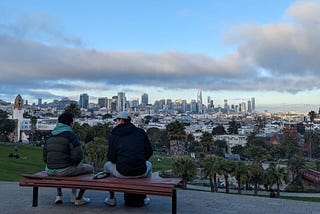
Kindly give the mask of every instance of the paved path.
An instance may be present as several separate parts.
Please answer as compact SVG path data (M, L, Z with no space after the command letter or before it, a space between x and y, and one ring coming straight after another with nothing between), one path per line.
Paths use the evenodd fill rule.
M32 207L32 187L19 187L18 182L0 182L0 213L5 214L56 214L72 213L97 214L101 213L120 214L160 214L171 213L171 198L158 196L150 196L152 201L149 205L139 208L131 208L124 206L123 193L117 193L118 205L115 207L109 207L103 203L106 193L102 191L94 191L88 190L86 195L92 199L92 203L82 206L75 206L66 200L70 198L65 196L65 202L60 205L54 205L55 191L53 188L39 188L39 202L38 207ZM177 212L183 214L207 213L228 214L236 214L240 213L249 214L282 214L311 214L320 213L320 203L307 202L279 199L239 195L219 193L215 193L191 190L177 190L178 201ZM64 195L69 196L70 190L64 189Z

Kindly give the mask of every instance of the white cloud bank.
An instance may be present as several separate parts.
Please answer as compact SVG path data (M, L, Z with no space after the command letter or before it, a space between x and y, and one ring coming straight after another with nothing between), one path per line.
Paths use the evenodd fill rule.
M8 24L0 23L0 83L1 95L11 94L15 96L17 92L21 91L33 94L36 99L39 95L55 97L49 90L62 90L75 91L85 88L89 90L107 90L116 85L138 85L174 89L187 89L200 88L204 90L270 91L296 93L300 91L320 89L320 78L318 78L320 69L320 5L319 1L299 1L287 9L282 22L265 24L267 25L250 24L232 29L224 38L238 47L236 52L218 60L202 54L187 54L178 52L149 53L138 51L100 51L84 48L80 39L63 35L58 29L51 30L50 18L40 19L25 18L28 22L24 21ZM51 38L45 41L40 39L31 39L35 32L42 37ZM58 45L53 45L55 41Z

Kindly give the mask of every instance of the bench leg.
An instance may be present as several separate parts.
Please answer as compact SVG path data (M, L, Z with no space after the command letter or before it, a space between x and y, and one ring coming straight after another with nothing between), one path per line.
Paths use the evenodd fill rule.
M38 205L38 187L33 187L33 199L32 206L35 207Z
M172 196L172 214L176 214L177 212L177 196L176 189L173 189Z

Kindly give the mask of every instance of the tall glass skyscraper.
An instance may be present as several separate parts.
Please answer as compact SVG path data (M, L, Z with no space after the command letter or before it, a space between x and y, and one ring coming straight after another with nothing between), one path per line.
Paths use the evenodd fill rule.
M83 93L85 94L80 94L79 106L80 108L84 108L87 109L88 107L89 101L89 97L87 93Z

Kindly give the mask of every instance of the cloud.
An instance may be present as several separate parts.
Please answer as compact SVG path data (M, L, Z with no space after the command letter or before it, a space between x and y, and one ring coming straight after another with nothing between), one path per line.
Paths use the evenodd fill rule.
M26 16L21 20L9 25L1 24L4 28L0 32L0 81L2 94L11 90L15 92L14 87L19 87L19 90L31 92L37 95L48 93L48 89L62 89L70 91L85 90L108 90L117 85L139 85L175 89L183 89L200 88L204 90L269 91L284 91L294 93L305 90L319 89L320 81L317 74L320 69L320 57L318 53L320 48L320 5L318 1L303 1L295 4L288 8L284 15L290 20L262 25L254 24L243 25L233 29L226 35L225 40L238 46L237 51L220 59L215 59L200 53L189 54L178 52L148 53L140 51L114 51L108 50L100 51L83 47L81 40L75 37L65 36L62 30L55 28L51 17L41 14L42 21L35 21L34 16Z

